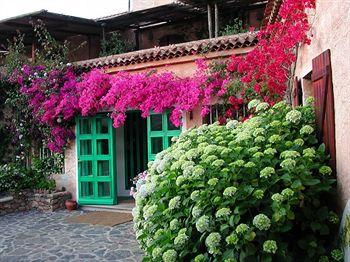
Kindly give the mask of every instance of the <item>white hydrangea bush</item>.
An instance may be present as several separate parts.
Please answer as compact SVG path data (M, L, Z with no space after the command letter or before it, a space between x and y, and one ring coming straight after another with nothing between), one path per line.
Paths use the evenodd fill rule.
M142 182L135 194L136 206L133 211L136 236L145 254L144 261L318 261L318 258L331 257L332 245L330 239L335 235L338 221L332 209L331 197L335 190L335 180L331 170L326 164L326 158L323 145L319 146L315 133L313 108L308 106L291 109L283 101L271 107L267 104L254 101L248 106L253 110L257 109L254 117L243 123L231 120L225 127L218 124L206 125L184 132L171 147L157 155L155 161L150 163L147 177Z

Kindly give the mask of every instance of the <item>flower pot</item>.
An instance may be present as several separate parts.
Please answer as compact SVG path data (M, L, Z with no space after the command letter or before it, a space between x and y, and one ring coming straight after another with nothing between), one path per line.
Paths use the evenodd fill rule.
M77 208L77 202L74 200L66 200L65 203L66 209L70 211L78 209Z

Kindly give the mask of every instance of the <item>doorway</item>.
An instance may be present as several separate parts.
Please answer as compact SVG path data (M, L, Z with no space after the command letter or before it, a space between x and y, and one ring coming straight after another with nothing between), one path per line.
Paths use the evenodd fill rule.
M131 111L127 113L126 121L124 127L124 143L125 165L125 190L129 190L133 185L133 179L140 173L146 170L148 161L147 150L147 120L141 117L141 111Z

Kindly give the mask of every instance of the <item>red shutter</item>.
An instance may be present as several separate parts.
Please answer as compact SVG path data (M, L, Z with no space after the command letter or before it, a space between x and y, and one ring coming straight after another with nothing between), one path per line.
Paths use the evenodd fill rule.
M297 77L295 77L293 84L293 90L292 94L293 98L292 99L292 103L293 107L296 107L300 105L299 100L299 94L300 86L301 82L299 81Z
M336 165L335 131L334 108L334 99L332 79L331 62L330 50L327 50L317 57L313 59L312 64L313 69L312 74L312 79L313 95L315 99L315 107L317 130L318 135L319 139L322 139L326 147L326 152L331 156L330 164L335 171Z

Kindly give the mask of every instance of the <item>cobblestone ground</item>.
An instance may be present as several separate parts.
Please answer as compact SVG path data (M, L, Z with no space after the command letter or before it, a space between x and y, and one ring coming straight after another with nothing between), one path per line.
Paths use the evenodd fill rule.
M17 213L0 217L0 261L71 261L141 261L142 257L142 253L138 247L133 231L131 222L112 227L100 226L85 224L69 223L65 221L66 217L83 213L79 211L71 212L62 211L50 213L31 212Z

